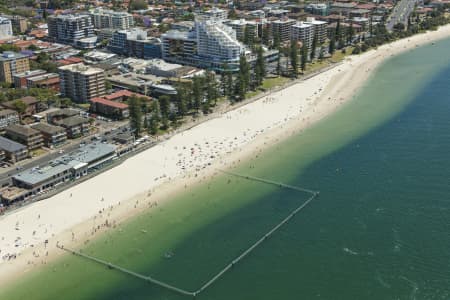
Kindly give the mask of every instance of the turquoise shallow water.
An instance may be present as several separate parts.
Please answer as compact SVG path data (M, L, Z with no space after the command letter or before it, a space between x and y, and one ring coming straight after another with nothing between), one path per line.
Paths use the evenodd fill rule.
M267 150L257 158L240 166L237 171L320 190L321 196L248 257L197 299L450 299L450 293L450 161L448 157L450 150L450 39L415 50L394 58L380 68L356 98L339 112L311 129ZM195 289L305 199L307 195L222 175L207 184L191 189L167 205L140 216L101 238L84 251L145 274L149 274L184 288ZM67 257L26 276L9 289L0 292L0 299L147 299L186 299L180 296L75 257ZM174 256L168 259L163 256L169 250Z

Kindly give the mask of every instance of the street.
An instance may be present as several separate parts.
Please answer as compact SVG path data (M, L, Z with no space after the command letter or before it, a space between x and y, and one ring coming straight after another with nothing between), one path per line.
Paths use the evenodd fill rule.
M405 25L405 28L407 25L409 16L413 11L417 2L417 0L401 0L395 7L392 12L387 21L386 26L387 30L391 32L396 24L401 23Z

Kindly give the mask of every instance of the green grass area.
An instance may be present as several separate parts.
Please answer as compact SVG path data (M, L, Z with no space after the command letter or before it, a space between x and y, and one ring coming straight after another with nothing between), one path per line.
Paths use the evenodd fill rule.
M47 153L47 151L43 149L39 148L40 149L36 149L32 151L31 152L31 156L34 157L40 156L46 153Z
M279 77L272 78L268 78L264 80L262 86L260 86L264 89L270 89L275 87L280 86L286 83L291 80L288 78L279 76Z

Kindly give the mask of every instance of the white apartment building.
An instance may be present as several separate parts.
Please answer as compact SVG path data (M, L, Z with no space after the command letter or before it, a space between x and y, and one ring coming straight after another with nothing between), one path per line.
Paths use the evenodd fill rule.
M218 13L216 8L217 13L208 15L202 14L196 16L194 30L189 32L172 30L166 33L161 36L162 46L162 58L170 62L193 65L199 67L219 69L225 63L230 64L232 69L238 64L241 53L245 52L245 47L237 39L235 30L223 23L222 15Z
M323 21L315 20L317 19L313 18L308 17L305 23L308 24L312 25L314 28L314 34L315 34L317 38L318 44L322 44L326 41L327 35L327 22Z
M102 8L97 8L90 12L92 17L94 27L98 29L110 28L113 29L128 29L134 26L134 20L132 15L126 12L116 12L111 10L107 10Z
M11 20L10 20L6 18L0 17L0 39L5 39L13 36L13 34Z
M299 22L291 26L291 40L298 41L300 41L307 47L308 51L311 51L314 35L314 26L311 24L303 22Z
M226 62L238 61L241 53L244 49L243 45L237 40L236 33L231 27L225 25L220 21L216 19L203 19L202 17L198 17L195 26L198 49L197 50L198 55L207 58L214 60Z
M77 45L78 41L79 41L85 38L94 37L93 27L92 22L91 16L87 15L80 14L78 15L66 15L50 16L48 19L48 36L53 39L57 42L74 45Z

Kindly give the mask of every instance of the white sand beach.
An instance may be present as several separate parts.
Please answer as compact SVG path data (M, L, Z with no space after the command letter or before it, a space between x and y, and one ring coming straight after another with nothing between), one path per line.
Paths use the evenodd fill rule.
M170 195L202 179L212 176L217 168L227 167L284 138L307 127L332 113L351 98L366 81L374 69L388 57L427 43L450 36L450 26L445 26L436 31L418 35L386 45L358 56L351 56L341 64L325 72L232 111L226 113L179 134L125 161L124 163L43 201L35 203L0 217L0 281L4 284L16 276L24 273L59 255L62 251L55 247L57 243L82 243L96 235L105 228L170 199Z

